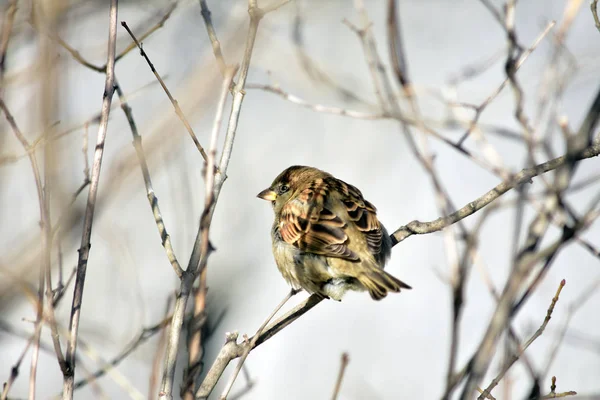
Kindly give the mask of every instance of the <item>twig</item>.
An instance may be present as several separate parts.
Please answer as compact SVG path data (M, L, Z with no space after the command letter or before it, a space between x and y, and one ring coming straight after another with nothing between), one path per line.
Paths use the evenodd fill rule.
M150 376L149 383L148 400L153 400L155 396L158 389L158 384L160 373L161 362L168 333L168 324L166 329L162 329L156 346L156 350L153 361L152 367L152 371ZM170 324L170 318L168 315L173 301L173 296L169 296L167 300L165 311L165 319L163 320L168 320Z
M90 62L83 57L80 52L72 47L59 36L38 25L36 21L30 20L30 22L34 28L40 30L54 40L70 54L73 59L85 67L99 73L106 73L108 65L108 61L105 65L96 65ZM172 13L179 3L178 1L173 1L167 8L165 13L161 19L141 36L139 40L142 41L147 38L153 33L162 27L170 17ZM123 50L115 56L115 62L117 62L131 51L136 48L135 42L132 42Z
M144 58L169 99L174 108L176 114L182 122L195 145L205 161L207 161L207 156L204 149L198 140L192 128L180 107L177 100L172 96L166 85L156 70L143 48L141 44L130 29L125 21L121 21L121 25L125 28L136 44L140 51L141 56Z
M97 364L104 364L103 368L108 376L127 393L129 398L133 400L144 400L144 397L135 385L129 380L125 374L121 372L118 368L114 368L107 363L102 356L102 351L98 351L91 344L80 338L78 346L78 352L95 362ZM96 378L90 372L82 374L84 376L84 380L95 386L99 386Z
M34 152L30 151L33 148L18 127L14 118L8 109L0 95L0 109L4 112L5 116L15 135L25 150L27 151L34 177L38 198L39 209L42 231L42 236L41 241L43 258L39 273L37 304L37 313L33 346L32 361L30 379L30 395L35 397L35 379L37 368L37 361L39 350L44 308L44 288L46 279L50 279L50 269L51 223L49 219L49 211L46 194L43 189L43 186L37 159ZM53 311L53 302L51 290L46 292L48 296L48 313L52 334L53 342L57 359L63 373L65 372L65 360L62 352Z
M182 275L180 289L176 299L172 323L167 345L161 388L159 394L160 399L172 399L172 395L176 362L179 345L179 339L188 298L192 290L192 285L206 264L209 254L213 248L209 241L209 230L215 206L223 180L217 182L215 176L217 138L220 128L227 94L232 80L238 67L229 67L224 77L216 115L211 136L211 142L205 170L206 182L206 192L205 205L194 247L188 266ZM229 159L222 160L219 177L226 173Z
M117 366L142 344L159 332L160 332L171 323L171 317L169 316L153 326L143 328L137 337L118 354L95 372L89 375L90 376L80 380L74 384L73 389L76 390L81 388L95 381L109 372Z
M591 0L590 5L591 10L595 25L599 32L600 32L600 22L597 11L597 6L598 0Z
M173 322L168 341L162 383L159 398L163 400L172 400L172 395L174 374L180 335L183 322L183 317L194 280L200 275L200 288L205 284L202 276L208 254L201 249L208 245L206 225L210 223L221 189L226 178L226 171L230 160L242 105L245 94L245 86L259 24L264 15L268 12L258 7L255 0L249 0L248 12L250 16L250 21L244 54L241 65L239 78L232 91L233 98L226 136L216 176L214 176L212 170L207 169L207 173L215 180L211 188L212 203L203 211L202 221L198 230L188 265L183 277L175 305ZM215 125L220 122L219 118L215 118Z
M229 363L233 360L241 356L245 350L245 346L236 342L238 337L238 333L228 333L226 336L226 341L220 351L203 381L196 393L196 399L207 399L216 385ZM322 297L313 294L300 304L290 310L268 326L260 335L256 341L252 350L272 337L303 315L322 301ZM254 337L250 339L251 344L254 339Z
M387 25L387 35L388 39L389 53L394 72L399 83L402 87L406 87L410 85L408 74L407 64L405 58L405 54L401 31L400 22L398 17L397 4L397 0L388 0Z
M490 0L480 0L483 5L488 9L493 16L496 21L502 26L504 26L504 22L501 13L491 4Z
M485 72L499 60L504 53L504 49L500 49L490 56L486 57L485 59L481 59L461 67L460 70L448 77L447 81L450 86L455 86L461 83L479 76Z
M341 362L339 371L338 375L332 396L332 400L337 400L341 387L342 382L346 368L349 362L349 358L348 353L344 352L341 356Z
M311 80L320 87L333 89L338 96L348 102L363 103L368 103L358 96L354 88L346 88L336 81L325 71L318 64L307 52L304 34L305 24L305 20L302 11L302 2L295 1L295 12L291 38L295 48L295 53L298 58L300 66L307 76Z
M92 167L91 179L84 219L83 230L79 254L69 329L69 338L66 355L67 371L63 387L63 399L73 399L73 387L75 375L75 359L79 324L87 266L90 249L90 241L99 181L111 103L114 90L114 72L118 6L118 0L111 0L109 19L108 57L105 84L103 96L102 113Z
M509 0L506 5L505 10L505 28L507 35L508 44L507 59L505 65L505 72L513 91L515 99L515 105L514 116L521 126L527 147L528 167L537 164L535 160L535 147L533 134L533 130L529 124L529 120L525 114L524 109L524 98L522 88L517 78L515 65L520 55L521 50L517 42L517 38L514 26L515 14L516 0ZM549 25L554 26L554 20Z
M465 141L470 135L477 124L483 112L492 101L498 96L509 81L506 77L503 82L475 109L475 115L472 120L470 126L457 143L459 146L463 145ZM517 72L530 55L549 32L556 22L551 21L528 49L526 49L514 63L514 71Z
M380 110L384 113L389 113L389 105L386 101L383 95L384 88L384 84L381 79L381 75L378 71L384 71L385 69L380 60L376 59L370 48L373 44L369 37L367 35L368 25L362 29L357 27L345 18L341 21L348 26L351 30L355 32L360 39L363 50L369 71L374 90Z
M4 77L6 69L6 57L11 34L17 8L17 0L12 0L7 3L4 12L4 18L0 40L0 98L3 94L4 84Z
M481 394L478 398L478 400L482 400L486 398L497 385L512 366L521 356L525 351L538 337L542 335L547 325L550 320L556 304L559 298L561 292L566 283L567 282L563 279L560 283L547 311L546 315L542 324L524 345L519 349L518 353L513 355L510 359L505 362L501 370L497 375Z
M461 374L460 379L456 379L449 391L466 376L466 382L463 387L461 398L466 400L471 397L488 368L499 336L515 313L515 306L524 304L523 302L515 303L517 293L531 272L534 265L543 260L546 262L539 273L546 271L560 250L575 237L578 231L586 227L592 209L582 218L578 219L570 226L564 225L562 234L558 239L541 251L537 251L549 222L549 215L562 203L560 199L561 194L568 186L573 174L574 169L582 154L594 147L584 147L590 140L600 117L600 92L599 90L576 135L577 141L572 140L567 143L567 155L553 161L561 159L554 183L556 195L549 198L543 211L542 210L530 225L528 236L514 263L513 269L503 291L485 334L476 351Z
M206 267L209 256L214 249L209 239L209 231L217 198L215 194L216 188L215 178L217 173L216 162L217 139L221 128L226 99L234 77L237 72L237 66L226 68L223 80L211 136L211 142L208 161L205 167L206 192L205 199L205 207L200 220L200 229L197 238L200 238L200 262L196 265L190 264L186 272L193 276L192 283L199 275L199 284L192 322L190 329L190 354L188 366L184 378L184 384L181 390L182 397L192 399L195 389L195 382L200 373L202 340L201 333L201 324L196 324L205 314L207 286L206 281ZM188 284L184 279L181 286ZM189 293L192 287L184 289ZM181 304L179 296L178 303Z
M262 84L253 84L251 83L246 85L246 89L257 89L272 93L280 96L286 100L305 108L311 109L316 112L332 114L359 119L372 120L386 119L393 117L383 112L373 113L369 113L342 108L310 103L302 99L295 95L285 91L278 86Z
M217 37L215 29L212 20L210 11L207 5L206 0L200 0L201 15L203 19L207 32L210 41L212 46L213 52L222 75L224 76L227 64L222 53L222 50L220 42Z
M34 333L34 334L30 336L25 347L21 353L15 364L12 366L10 375L8 379L4 384L2 393L0 395L0 400L8 400L8 394L12 386L19 374L20 367L23 360L34 340L34 338L39 337L38 333Z
M286 296L265 320L251 340L246 339L243 345L245 347L236 367L225 387L220 397L220 400L226 400L229 393L244 363L252 348L254 348L258 339L267 325L291 297L295 295L298 291L291 289L289 293Z
M562 156L538 165L532 168L527 168L522 170L514 176L512 180L503 182L498 185L480 197L470 202L460 209L448 215L429 222L421 222L416 220L399 228L391 235L394 245L415 234L425 234L439 231L471 215L489 204L510 190L520 185L530 182L532 178L549 171L554 170L566 164L567 160L567 155ZM580 160L598 156L600 153L600 143L588 147L574 156L576 160Z
M172 267L179 278L183 275L183 271L175 254L171 241L170 236L165 225L159 205L157 196L155 195L149 170L142 144L142 138L139 134L137 128L132 112L131 108L128 104L124 93L120 85L115 78L115 86L121 105L121 107L127 118L133 138L132 143L135 149L144 181L147 196L161 240L161 244L165 250L168 259Z
M173 0L167 8L165 13L161 19L143 34L139 37L139 41L142 42L151 35L159 29L162 28L173 12L179 3L179 0ZM132 42L115 57L115 62L117 62L131 51L137 47L136 41ZM106 65L102 68L106 69Z
M540 396L540 400L544 400L556 398L560 398L577 395L577 392L573 391L558 393L555 392L556 388L556 377L552 375L551 382L551 386L550 393L541 397Z

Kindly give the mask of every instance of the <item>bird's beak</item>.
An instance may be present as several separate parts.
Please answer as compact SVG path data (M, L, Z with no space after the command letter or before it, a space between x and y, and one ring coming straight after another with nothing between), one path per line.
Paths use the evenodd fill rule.
M267 188L259 193L257 196L259 198L269 201L275 201L277 197L277 193L270 188Z

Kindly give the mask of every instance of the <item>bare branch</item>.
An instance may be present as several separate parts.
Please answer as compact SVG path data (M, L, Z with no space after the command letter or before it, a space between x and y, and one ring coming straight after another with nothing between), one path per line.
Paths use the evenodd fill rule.
M253 84L251 83L246 85L246 89L258 89L281 96L284 99L305 108L311 109L316 112L339 115L340 116L345 116L358 119L373 120L385 119L392 118L392 116L382 112L376 113L367 113L338 107L334 107L318 104L313 104L306 101L293 94L285 91L278 86L262 84Z
M132 38L139 49L141 56L145 59L154 75L172 104L176 114L182 122L195 145L205 161L207 161L207 156L204 149L198 140L192 128L180 107L177 100L173 98L169 90L147 55L141 44L130 29L125 21L121 21L121 24L126 30Z
M216 60L222 75L224 76L227 64L223 55L221 45L219 40L218 40L211 16L211 13L207 5L206 0L200 0L201 15L203 19L207 32L209 39L211 43Z
M600 32L600 21L598 16L597 7L598 0L591 0L590 2L590 6L593 18L594 18L595 25L599 32Z
M254 348L259 337L267 325L291 297L299 292L293 289L292 288L288 294L265 320L251 340L245 338L244 345L244 349L239 361L230 379L227 383L220 397L220 400L226 400L229 393L244 363L252 348Z
M342 382L346 368L349 362L349 358L348 353L344 352L341 357L341 361L340 368L334 389L332 397L332 400L337 400L341 387Z
M513 355L510 359L505 362L500 372L485 389L478 398L478 400L482 400L486 398L497 385L512 366L538 337L542 335L547 325L550 320L555 306L559 298L559 296L566 283L567 282L563 279L560 283L554 297L553 297L543 322L537 330L523 346L521 346L518 353Z
M128 104L124 92L115 78L115 88L119 97L121 107L125 114L129 124L132 133L133 139L132 143L136 151L143 177L147 196L162 243L170 263L179 278L183 275L183 271L176 256L167 230L159 207L158 198L155 194L152 183L142 143L142 137L138 134L137 126L133 118L132 110Z
M237 343L238 333L228 333L226 336L226 341L196 393L196 399L207 399L216 385L229 363L233 360L241 356L245 350L245 345ZM251 337L250 343L254 342L254 346L252 350L269 339L296 320L322 301L322 297L313 294L304 301L292 309L272 323L260 334L256 341Z
M73 399L73 389L75 373L75 361L78 331L82 304L84 286L90 249L92 227L101 168L109 116L114 88L114 72L118 6L118 0L111 0L109 16L109 26L108 57L102 107L102 113L92 167L91 179L83 226L83 230L79 254L69 329L69 338L66 355L67 372L63 387L63 400Z
M220 188L215 180L216 166L215 161L218 135L220 128L227 95L231 82L237 70L237 67L229 67L226 72L223 82L216 115L211 136L211 142L205 171L206 181L206 192L205 207L203 211L194 249L187 268L182 275L180 289L176 299L171 329L169 333L161 387L159 395L159 399L172 399L173 383L180 335L187 302L194 282L206 265L208 257L213 248L209 241L209 229ZM226 173L229 160L227 159L225 164L221 165L222 174ZM193 258L201 254L200 260Z
M489 204L510 190L520 185L530 182L532 178L549 171L554 170L566 164L568 159L565 155L530 168L524 169L514 176L512 180L503 182L498 185L480 197L469 203L460 209L447 216L428 222L413 221L399 228L391 235L394 243L394 245L415 234L425 234L439 231L471 215ZM579 160L598 156L600 153L600 143L589 147L576 155L576 159Z

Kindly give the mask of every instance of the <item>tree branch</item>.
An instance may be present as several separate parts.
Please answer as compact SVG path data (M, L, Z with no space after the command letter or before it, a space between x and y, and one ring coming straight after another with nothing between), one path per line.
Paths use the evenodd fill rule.
M108 57L101 117L94 156L89 190L83 225L83 230L79 254L69 328L69 338L66 355L67 371L63 386L63 399L73 399L73 387L75 375L75 362L78 332L82 303L84 286L91 243L91 234L103 156L109 116L114 88L114 74L118 5L118 0L111 0L109 15Z

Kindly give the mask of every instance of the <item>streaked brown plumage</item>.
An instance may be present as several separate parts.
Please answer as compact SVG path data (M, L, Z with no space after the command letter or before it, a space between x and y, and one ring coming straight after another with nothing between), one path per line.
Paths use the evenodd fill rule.
M383 270L391 252L391 241L385 228L378 220L375 206L363 199L362 194L357 188L344 182L321 170L304 166L292 166L283 171L268 188L259 193L258 197L272 202L276 218L272 228L273 252L278 268L283 276L294 289L301 289L340 301L346 290L368 290L373 299L380 300L390 292L399 292L401 288L410 289L408 285Z

